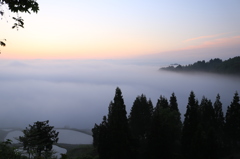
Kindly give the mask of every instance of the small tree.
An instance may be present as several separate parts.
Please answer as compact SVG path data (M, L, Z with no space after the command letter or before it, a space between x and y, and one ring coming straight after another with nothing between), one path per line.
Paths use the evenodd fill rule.
M12 146L11 145L12 141L8 139L6 141L2 142L0 142L0 159L26 159L26 156L22 156L22 154L20 152L16 151L16 148Z
M30 155L33 155L39 157L43 156L42 155L42 151L45 151L45 154L49 154L49 153L52 149L52 147L53 143L57 143L58 139L58 134L60 133L55 131L57 130L53 130L54 127L48 125L49 121L48 120L46 121L40 122L38 121L33 124L35 125L29 125L30 128L25 127L27 128L24 131L23 129L24 136L19 136L19 140L23 145L25 151L26 149L30 157Z

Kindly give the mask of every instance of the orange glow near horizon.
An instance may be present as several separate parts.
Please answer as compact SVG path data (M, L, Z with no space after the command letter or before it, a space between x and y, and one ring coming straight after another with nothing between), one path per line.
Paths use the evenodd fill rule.
M96 0L90 1L72 1L68 3L64 1L51 1L43 0L39 2L40 10L37 14L24 14L19 15L24 19L24 28L20 28L18 31L11 28L14 23L11 17L6 13L0 22L1 29L0 32L0 39L7 39L6 43L7 47L0 47L1 54L0 59L118 59L138 57L144 55L159 54L162 56L168 56L165 52L178 51L186 49L193 49L224 46L228 47L239 43L239 38L232 38L240 35L239 28L239 18L240 14L235 14L240 12L238 6L239 2L235 2L230 5L231 10L226 14L224 7L230 2L219 2L223 8L208 3L214 12L210 9L204 14L198 14L207 7L202 1L196 2L180 2L175 0L175 3L158 1L105 1L101 2ZM211 13L212 16L207 16Z
M122 46L116 45L116 43L113 43L109 46L103 43L102 44L91 44L95 47L90 47L90 44L83 46L75 44L68 46L58 48L57 46L63 44L47 44L43 46L32 43L23 45L22 43L14 45L11 43L6 46L1 48L1 52L0 58L3 59L117 59L132 58L137 56L150 54L157 53L161 54L162 51L164 57L168 55L164 52L172 51L176 52L184 50L198 49L205 48L211 48L228 47L240 45L240 36L235 36L231 37L221 38L209 40L195 45L190 44L185 47L176 48L172 49L162 49L146 45L145 46L138 43L131 43L131 45L127 45L127 43L122 43Z

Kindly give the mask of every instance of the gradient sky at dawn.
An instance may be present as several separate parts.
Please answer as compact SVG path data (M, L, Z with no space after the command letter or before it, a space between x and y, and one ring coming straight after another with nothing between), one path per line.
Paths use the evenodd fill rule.
M1 108L0 115L0 127L4 128L15 127L24 127L36 121L50 120L53 125L57 127L69 126L75 128L91 128L102 120L103 115L107 114L109 103L113 98L116 87L121 88L128 113L136 97L143 94L152 99L154 105L161 94L169 98L173 91L178 98L179 108L183 117L190 91L194 91L199 102L204 95L214 102L216 95L220 93L224 112L230 103L235 92L240 92L240 77L225 76L205 73L182 74L163 71L158 71L160 67L176 63L183 65L190 64L199 60L209 60L213 58L220 58L224 60L240 55L240 0L67 0L37 0L40 10L38 14L20 14L23 18L25 23L24 28L16 30L11 29L14 22L10 19L14 15L2 6L5 12L0 21L0 40L7 39L5 47L0 47L0 104Z
M5 9L5 14L0 23L1 28L0 33L0 39L7 39L7 47L1 47L1 59L110 59L129 58L152 55L157 55L161 58L168 57L180 57L189 56L202 59L207 58L222 57L228 53L230 57L239 55L240 47L240 0L234 0L160 0L93 0L77 0L61 1L53 0L49 1L45 0L38 0L40 10L38 14L20 14L24 19L26 28L17 30L11 29L13 22L9 16L11 13ZM202 54L200 50L204 50L209 53Z

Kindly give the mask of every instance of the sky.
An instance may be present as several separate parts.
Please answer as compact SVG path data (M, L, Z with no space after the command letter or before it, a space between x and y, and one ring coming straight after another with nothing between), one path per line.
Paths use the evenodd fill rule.
M224 111L230 103L235 92L240 92L240 82L239 77L234 77L206 74L182 74L159 71L159 67L177 63L185 65L193 63L199 60L209 60L213 58L220 58L224 60L240 55L240 20L239 0L156 0L80 0L56 1L38 0L40 11L36 14L19 14L25 21L24 27L17 30L10 29L14 23L11 19L14 15L2 6L5 12L0 21L0 39L6 39L6 47L0 47L0 108L0 127L24 127L37 121L50 120L50 124L59 127L70 126L70 127L91 129L95 123L101 122L103 115L107 115L109 103L113 99L116 87L121 88L128 113L136 97L143 94L150 98L155 106L158 98L162 95L169 99L171 93L175 92L179 103L179 108L183 116L185 112L187 101L190 91L194 91L199 101L204 96L214 101L217 94L220 93Z
M20 14L25 23L25 28L17 30L11 29L13 22L10 16L15 16L8 11L6 7L2 7L5 13L0 22L1 27L0 34L0 39L7 39L6 43L7 47L1 47L1 59L130 59L144 59L148 58L153 59L159 59L171 61L174 57L174 62L181 61L190 61L213 58L217 57L225 59L239 55L240 45L240 12L239 8L240 4L239 0L180 0L123 0L119 1L115 0L77 0L61 1L53 0L49 1L45 0L38 0L40 11L36 14Z

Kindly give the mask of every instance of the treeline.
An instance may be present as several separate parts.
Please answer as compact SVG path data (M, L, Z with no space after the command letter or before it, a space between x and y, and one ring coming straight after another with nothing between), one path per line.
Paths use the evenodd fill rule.
M222 61L222 60L218 58L212 59L207 62L204 61L206 60L200 61L198 61L193 64L187 65L186 66L178 65L176 67L172 65L170 66L161 68L162 70L177 71L197 71L208 72L226 74L231 74L240 75L240 56L236 56L238 57L230 58L228 60Z
M182 122L180 113L178 107L177 99L174 93L171 96L169 100L165 96L160 96L155 107L153 105L150 99L148 100L145 95L137 96L131 109L129 116L127 116L126 108L121 90L116 87L115 97L110 103L108 109L108 115L103 117L103 121L98 125L97 123L92 130L93 134L93 144L98 154L99 159L161 159L216 159L231 155L239 152L240 144L240 106L238 93L236 92L231 103L228 107L225 116L222 110L222 104L220 99L220 95L217 95L214 104L204 96L200 102L195 98L194 92L192 91L189 96L185 114Z

